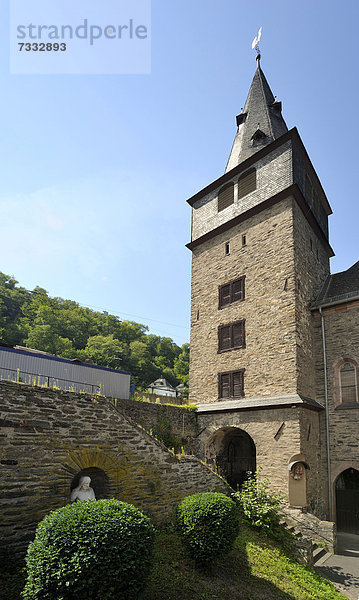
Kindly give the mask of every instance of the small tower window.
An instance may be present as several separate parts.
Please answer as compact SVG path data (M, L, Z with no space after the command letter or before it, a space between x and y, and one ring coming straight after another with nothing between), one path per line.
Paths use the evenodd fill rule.
M225 254L226 256L230 255L230 244L231 243L227 242L225 244Z
M243 234L242 237L242 247L246 246L246 234Z
M256 190L256 171L255 169L248 172L248 170L245 174L241 175L238 181L238 199L242 198L251 192Z
M236 398L244 397L244 369L239 369L241 370L228 372L218 374L218 397L221 398Z
M356 373L355 365L350 362L346 362L340 369L340 385L341 399L342 403L354 403L358 401L358 399Z
M225 325L220 325L218 328L218 353L234 349L245 348L245 319L239 321Z
M219 287L219 309L220 309L232 303L237 301L241 301L245 299L245 276L242 277Z
M218 212L219 212L227 208L234 203L234 185L232 181L231 183L224 187L219 191L218 198Z

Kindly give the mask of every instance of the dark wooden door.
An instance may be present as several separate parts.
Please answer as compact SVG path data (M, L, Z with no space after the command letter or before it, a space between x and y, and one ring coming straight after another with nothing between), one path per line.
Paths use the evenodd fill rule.
M336 504L337 526L338 531L354 533L355 534L359 534L359 472L355 469L346 469L338 478L336 484Z
M239 430L235 430L227 434L225 441L223 452L217 459L217 463L222 473L227 480L230 486L234 489L240 489L243 483L248 477L248 472L254 472L256 468L256 451L254 443L252 439L245 431Z

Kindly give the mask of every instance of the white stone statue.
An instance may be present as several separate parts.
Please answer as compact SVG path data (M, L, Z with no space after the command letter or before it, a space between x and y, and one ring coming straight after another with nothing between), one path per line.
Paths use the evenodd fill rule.
M77 487L72 490L70 498L71 502L81 501L96 500L94 491L90 484L92 479L88 476L82 476Z

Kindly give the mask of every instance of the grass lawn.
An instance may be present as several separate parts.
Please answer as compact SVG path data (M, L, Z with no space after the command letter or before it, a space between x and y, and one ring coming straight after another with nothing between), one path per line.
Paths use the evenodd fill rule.
M178 537L170 528L157 533L155 547L155 565L150 579L145 590L141 594L138 600L328 600L348 600L328 582L311 569L307 568L289 556L281 544L273 541L241 524L241 531L231 552L225 556L220 558L206 569L196 567L193 561L187 557ZM19 571L0 575L0 600L20 600L20 591L23 586L24 575Z

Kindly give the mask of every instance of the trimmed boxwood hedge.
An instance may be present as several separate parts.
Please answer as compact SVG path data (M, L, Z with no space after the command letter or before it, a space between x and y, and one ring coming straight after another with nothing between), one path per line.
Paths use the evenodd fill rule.
M133 598L144 585L151 569L154 534L154 530L148 518L132 505L113 499L112 500L84 501L68 505L49 514L38 525L34 541L30 543L26 559L27 569L27 582L22 596L26 600L113 600Z
M238 508L233 500L221 493L212 492L194 494L185 498L176 506L174 514L175 526L183 541L190 555L199 562L205 563L217 556L230 550L239 531Z

